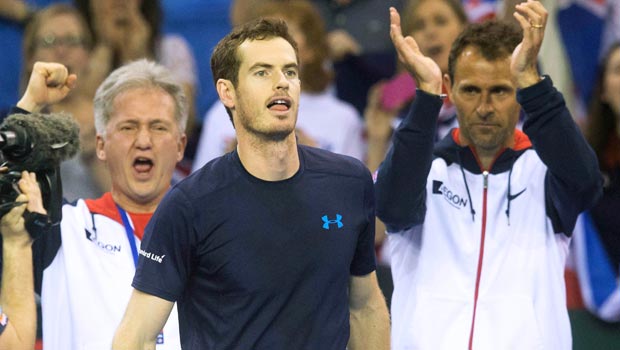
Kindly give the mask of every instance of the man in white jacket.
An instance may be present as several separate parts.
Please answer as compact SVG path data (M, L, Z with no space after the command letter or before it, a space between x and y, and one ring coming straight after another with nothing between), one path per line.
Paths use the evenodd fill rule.
M561 95L554 87L549 76L541 77L537 70L537 56L543 40L547 12L539 2L532 0L516 5L514 16L523 31L506 23L492 22L471 25L455 40L450 53L449 72L443 78L443 82L455 106L460 128L454 129L434 147L435 124L442 101L442 77L439 67L429 58L422 55L414 39L402 36L398 12L391 10L391 36L400 58L417 82L419 88L412 109L394 135L392 147L379 171L376 183L377 213L388 229L395 289L392 300L392 344L395 349L570 349L572 345L569 321L566 306L563 272L570 236L579 212L591 206L600 194L602 183L595 156L573 121ZM521 107L526 115L523 132L515 128Z

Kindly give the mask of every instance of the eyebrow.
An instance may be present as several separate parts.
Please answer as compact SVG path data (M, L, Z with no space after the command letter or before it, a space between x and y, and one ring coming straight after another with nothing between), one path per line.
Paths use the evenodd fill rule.
M261 62L257 62L249 68L250 71L254 70L258 68L265 68L270 69L274 68L274 65L266 63ZM298 69L298 64L296 63L287 63L289 64L285 64L283 68L293 68Z

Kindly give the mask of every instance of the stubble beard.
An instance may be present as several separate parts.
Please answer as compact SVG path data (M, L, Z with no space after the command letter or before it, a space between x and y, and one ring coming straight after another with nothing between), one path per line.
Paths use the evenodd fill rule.
M491 134L469 133L468 137L476 148L482 151L487 152L491 152L495 153L505 147L506 144L509 137L511 137L511 133L505 129L501 129L496 132Z
M263 127L249 116L244 110L239 110L239 120L246 132L254 137L254 138L263 142L272 143L276 143L281 142L287 139L294 130L294 128L276 129L271 129L267 126L263 125Z

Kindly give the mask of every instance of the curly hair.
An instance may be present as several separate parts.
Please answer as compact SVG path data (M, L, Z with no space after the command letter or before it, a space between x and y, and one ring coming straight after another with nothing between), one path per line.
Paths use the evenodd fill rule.
M469 47L473 47L477 48L482 56L489 61L495 61L510 56L516 47L522 40L522 30L517 26L508 22L491 20L480 23L476 23L468 25L453 43L449 56L448 67L448 73L452 82L454 82L455 67L459 56Z

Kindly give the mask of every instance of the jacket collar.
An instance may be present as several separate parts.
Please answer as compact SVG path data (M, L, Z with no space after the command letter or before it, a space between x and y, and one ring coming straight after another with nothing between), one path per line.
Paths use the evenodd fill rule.
M482 170L476 157L475 153L471 147L459 145L459 141L460 128L455 128L445 137L435 145L434 156L444 159L448 164L457 163L470 172L476 174L482 173ZM515 159L517 158L528 149L532 148L531 142L528 136L520 130L515 129L514 134L514 146L511 148L506 148L500 151L493 164L489 172L493 174L501 173L510 170Z

